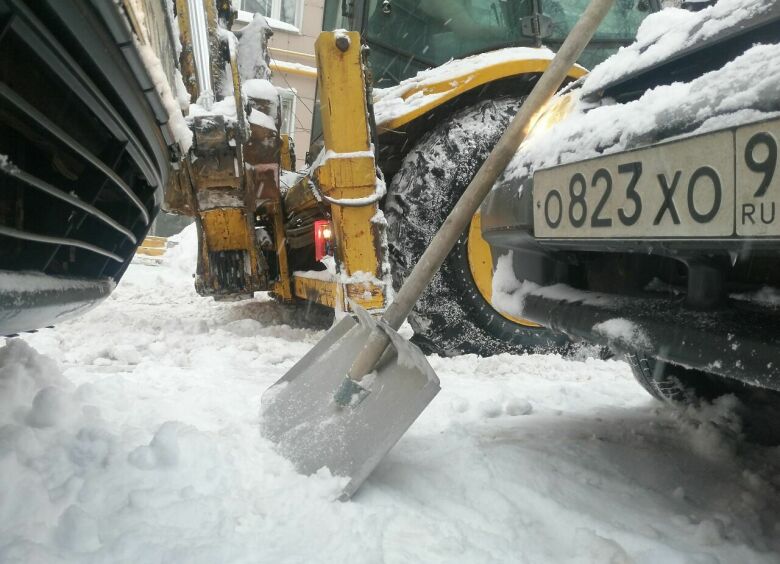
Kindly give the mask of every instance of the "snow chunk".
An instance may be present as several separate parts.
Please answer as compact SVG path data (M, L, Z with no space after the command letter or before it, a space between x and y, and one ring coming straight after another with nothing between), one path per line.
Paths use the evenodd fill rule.
M251 22L239 32L240 36L237 58L239 74L242 83L254 79L268 79L272 75L266 60L259 55L266 47L268 38L271 33L266 18L259 14L255 14Z
M265 100L275 102L278 100L279 94L275 86L268 80L255 78L242 83L242 91L247 97Z
M169 238L168 242L172 244L166 251L164 258L164 263L182 274L191 276L195 271L198 249L198 237L196 224L192 223L186 227L179 233Z
M593 326L593 332L606 336L611 343L616 343L623 347L628 347L633 350L646 350L650 348L651 343L645 332L635 323L629 320L622 318L615 318L597 324Z
M256 109L252 109L248 117L249 123L259 126L272 131L276 131L277 130L275 122L271 117L264 113Z
M9 421L13 413L20 408L26 409L38 397L38 406L32 419L33 424L46 422L45 407L50 404L58 404L59 400L54 398L54 392L48 392L39 397L40 393L43 389L70 389L70 383L62 377L55 362L49 358L41 355L21 339L10 339L0 350L0 423Z
M101 545L98 534L98 526L96 520L88 515L82 508L76 505L70 505L60 518L55 534L58 544L63 548L79 553L92 552L98 549Z
M194 104L190 105L187 120L189 123L194 117L216 115L222 115L228 121L235 121L237 118L235 99L231 95L213 103L209 109L200 104Z
M707 546L716 546L724 543L725 529L724 523L719 519L715 518L716 519L706 519L701 522L696 529L695 536L696 540L701 544Z
M498 258L492 282L492 296L491 303L499 311L517 317L523 317L524 303L527 296L532 295L557 300L572 302L580 302L584 304L604 306L613 305L612 300L608 297L592 292L581 291L563 284L556 284L549 286L540 286L533 282L525 280L521 281L516 279L512 264L513 254L511 251Z
M483 402L479 404L478 409L481 416L485 418L495 418L501 415L502 411L502 408L500 404L491 398L490 400L483 401Z
M49 386L38 391L33 400L31 409L27 416L27 422L30 426L41 428L54 426L63 421L73 412L73 407L68 396L61 387Z
M710 460L733 460L737 452L738 441L741 437L742 429L742 422L737 413L741 406L739 401L734 395L726 395L716 399L710 404L704 404L698 407L688 406L680 415L682 427L686 434L693 450L702 456Z
M528 415L533 412L533 407L531 403L524 399L517 398L509 400L505 405L504 409L507 415L514 416Z
M584 564L594 562L609 564L631 564L635 561L628 554L622 545L619 544L616 540L599 535L591 529L585 528L578 528L574 535L574 541L576 545L580 547L579 551L582 557L573 561Z
M183 424L173 421L169 421L162 424L159 428L148 446L140 446L129 454L128 461L133 465L141 469L151 470L155 468L168 467L178 465L179 457L178 433Z

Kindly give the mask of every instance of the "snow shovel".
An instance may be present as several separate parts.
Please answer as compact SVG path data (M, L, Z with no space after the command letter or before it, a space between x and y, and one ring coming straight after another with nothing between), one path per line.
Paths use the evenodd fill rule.
M377 321L355 305L357 320L345 317L327 333L324 338L283 377L263 394L261 407L263 435L275 443L278 451L292 461L298 472L309 475L326 466L332 474L346 478L340 499L349 499L439 391L439 380L419 349L399 336L397 331L461 235L499 175L507 166L524 138L531 119L556 92L615 0L592 0L548 67L425 251L382 318Z

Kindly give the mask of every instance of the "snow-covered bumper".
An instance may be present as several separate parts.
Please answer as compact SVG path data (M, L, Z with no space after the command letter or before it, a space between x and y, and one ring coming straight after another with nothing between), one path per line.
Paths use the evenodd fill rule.
M780 120L773 119L539 171L532 177L506 182L493 190L481 209L483 235L493 248L497 271L494 280L494 307L575 337L755 385L780 390L780 365L776 349L780 343L780 294L777 290L780 255L779 181L776 177Z
M780 5L769 1L722 0L713 8L672 21L678 13L666 10L645 20L636 43L601 64L579 84L553 102L551 108L564 108L542 127L536 126L481 209L483 236L492 245L495 264L493 306L580 338L751 384L780 389L777 348L780 343L780 128L777 73L768 70L780 68ZM676 32L658 35L655 30L669 27ZM659 49L668 55L655 57Z

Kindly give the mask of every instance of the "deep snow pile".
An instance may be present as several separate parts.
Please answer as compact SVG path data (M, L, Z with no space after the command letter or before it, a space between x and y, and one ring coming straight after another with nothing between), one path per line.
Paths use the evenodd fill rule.
M191 227L160 267L133 265L111 298L83 318L20 339L6 340L0 359L0 562L445 562L744 563L780 561L780 451L741 443L731 400L700 410L677 413L646 398L621 362L536 355L429 359L442 380L442 391L350 503L331 502L340 481L325 472L302 478L259 436L259 395L314 344L322 331L304 327L306 310L284 308L261 296L253 302L219 303L198 297L192 288L193 236Z

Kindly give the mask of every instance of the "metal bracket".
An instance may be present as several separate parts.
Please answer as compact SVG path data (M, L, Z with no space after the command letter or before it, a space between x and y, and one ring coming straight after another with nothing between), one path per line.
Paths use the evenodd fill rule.
M523 36L541 39L550 36L553 21L551 17L544 14L535 14L520 19L521 29L521 33Z

